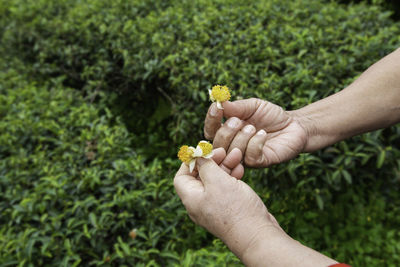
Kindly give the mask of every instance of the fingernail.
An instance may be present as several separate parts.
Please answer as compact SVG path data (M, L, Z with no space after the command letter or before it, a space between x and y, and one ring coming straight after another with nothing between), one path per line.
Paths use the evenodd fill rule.
M243 129L244 132L250 134L254 133L256 130L254 126L249 124L250 125L246 125Z
M235 147L236 148L232 149L233 150L229 153L231 153L237 150L238 151L241 153L242 153L240 149Z
M218 112L218 110L215 104L212 104L210 110L210 115L212 116L216 116Z
M237 118L231 118L227 121L228 127L233 128L239 127L238 126L240 122L241 121Z
M257 135L262 136L266 135L266 132L263 130L261 130L257 132Z

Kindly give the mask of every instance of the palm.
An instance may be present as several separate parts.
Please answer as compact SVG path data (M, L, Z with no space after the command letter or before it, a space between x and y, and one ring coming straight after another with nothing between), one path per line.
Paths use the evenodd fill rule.
M254 98L223 103L224 111L219 111L215 116L210 114L211 106L206 118L204 131L206 138L213 140L214 147L222 147L229 152L235 147L240 149L244 155L246 165L254 167L264 167L283 162L293 158L299 154L306 145L307 137L306 132L303 127L299 124L295 118L278 106L269 102ZM222 116L228 118L227 122L221 126L221 120ZM264 130L267 134L258 132ZM255 134L256 132L261 134Z
M246 123L251 124L258 130L264 129L267 133L267 139L263 146L262 153L258 158L245 160L247 165L257 167L263 167L283 162L291 159L297 156L303 149L306 143L306 132L298 122L290 116L280 107L269 102L258 100L253 100L258 102L253 114L245 120Z

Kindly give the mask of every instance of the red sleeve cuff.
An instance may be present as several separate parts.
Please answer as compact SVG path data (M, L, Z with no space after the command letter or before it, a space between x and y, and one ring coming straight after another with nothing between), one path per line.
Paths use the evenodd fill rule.
M336 263L338 264L334 264L327 267L350 267L352 266L342 263Z

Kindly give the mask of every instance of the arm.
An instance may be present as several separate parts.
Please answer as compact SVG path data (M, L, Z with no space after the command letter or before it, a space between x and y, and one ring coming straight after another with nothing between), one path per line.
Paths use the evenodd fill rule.
M289 112L306 130L308 138L304 148L304 152L314 151L352 136L359 134L390 126L400 121L400 49L397 50L383 58L368 69L355 81L345 89L333 95L304 107L298 110Z
M206 229L224 242L229 248L234 253L248 266L328 266L337 262L320 253L302 245L288 236L281 228L276 220L268 211L264 204L258 196L247 184L231 176L213 161L199 158L197 164L199 179L189 172L188 168L184 163L174 178L174 186L190 217L193 221Z
M257 238L248 249L247 249L238 257L248 266L311 266L330 266L337 263L336 261L310 248L303 245L299 242L293 239L282 231L273 231L269 230L269 231L260 232Z
M214 147L222 147L229 151L236 147L240 149L244 155L246 165L254 167L265 167L292 159L302 152L311 152L355 135L392 125L400 121L400 49L398 49L373 65L348 87L338 93L294 111L285 111L280 107L264 100L258 99L247 99L223 103L224 111L217 110L214 103L210 108L205 119L204 134L207 139L213 139ZM222 117L229 118L221 127ZM255 133L262 133L262 130L268 134L259 136ZM250 131L245 131L250 127Z

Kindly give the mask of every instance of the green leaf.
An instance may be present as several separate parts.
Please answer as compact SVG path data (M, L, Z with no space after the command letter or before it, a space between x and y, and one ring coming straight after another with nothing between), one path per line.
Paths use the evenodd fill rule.
M317 204L319 209L322 210L324 209L324 202L322 198L319 194L317 194L315 195Z
M386 152L385 150L381 150L378 156L376 166L379 170L382 167L385 160Z
M97 228L98 227L97 224L97 219L95 214L94 213L90 213L89 216L90 223L94 226L93 227Z
M349 172L345 170L342 170L342 174L344 178L348 184L352 184L352 178Z

